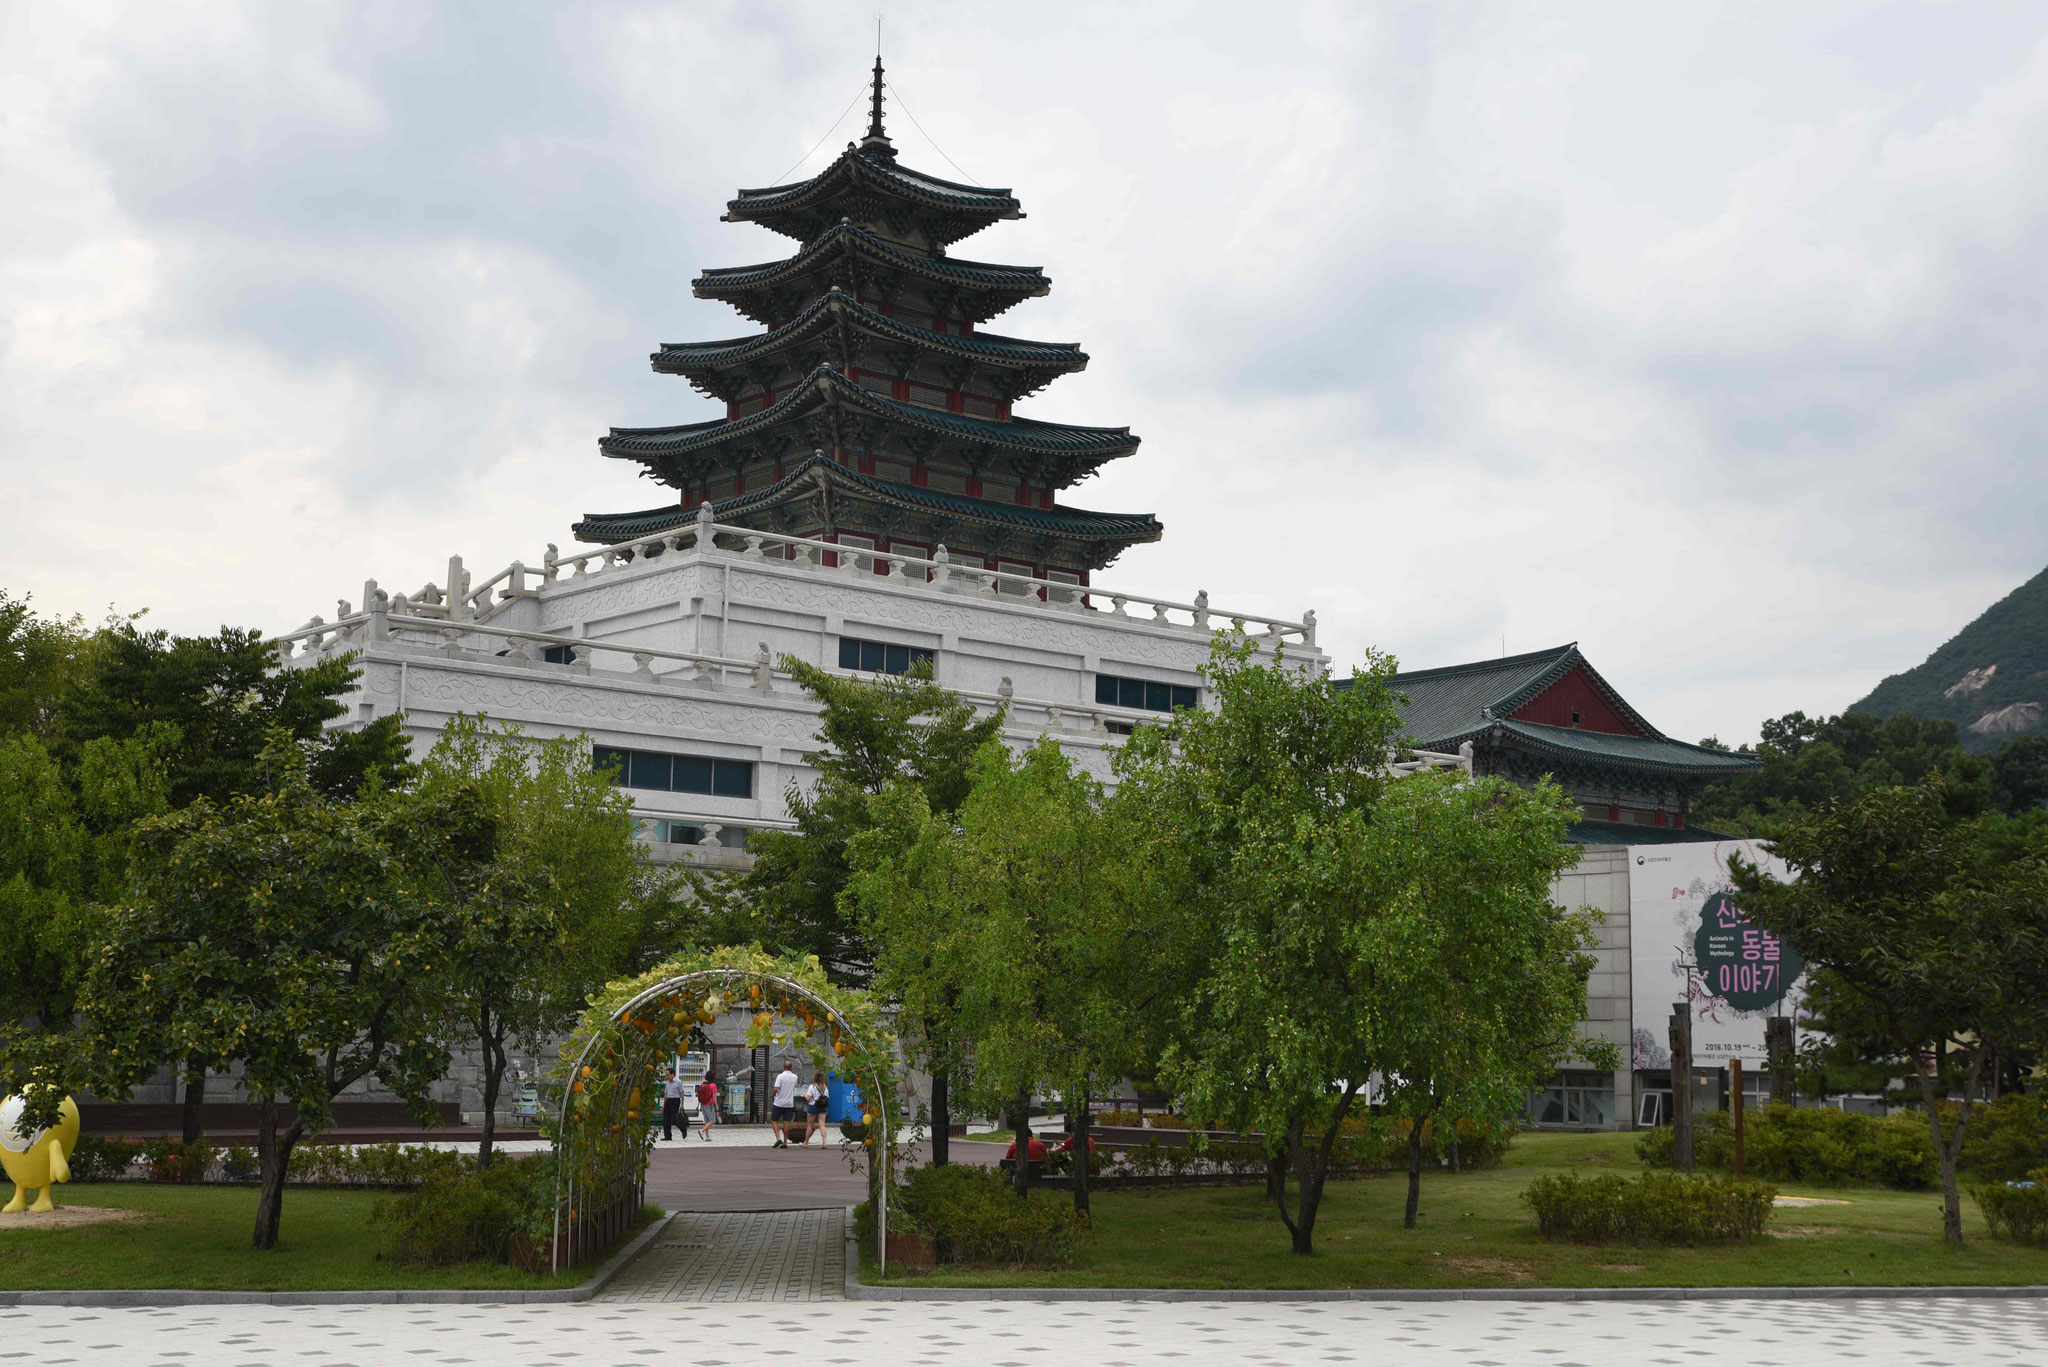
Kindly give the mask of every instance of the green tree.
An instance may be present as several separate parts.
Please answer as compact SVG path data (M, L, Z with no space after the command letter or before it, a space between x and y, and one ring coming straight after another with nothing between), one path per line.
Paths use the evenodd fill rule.
M218 804L207 798L141 824L131 899L108 912L78 995L86 1023L81 1047L96 1091L121 1095L166 1061L196 1058L241 1066L244 1089L257 1100L260 1189L253 1238L258 1249L277 1244L287 1167L296 1142L331 1125L333 1099L358 1080L375 1077L428 1122L435 1117L429 1087L445 1073L458 946L494 929L476 922L503 910L491 894L460 901L430 893L452 866L488 868L495 856L496 827L486 799L470 787L426 796L392 792L341 803L314 789L308 747L280 744L266 753L262 788Z
M1031 1096L1056 1091L1067 1097L1077 1124L1076 1148L1085 1153L1087 1095L1129 1071L1138 1034L1130 1020L1145 942L1140 902L1131 892L1135 871L1120 845L1120 830L1104 813L1101 785L1075 770L1054 739L1047 736L1014 762L1002 742L990 742L974 757L969 794L951 816L934 814L914 785L890 785L878 803L878 823L848 846L853 875L846 894L876 945L876 984L902 1005L902 1017L929 1023L918 1045L934 1073L972 1061L968 1090L989 1110L1012 1115L1020 1154L1028 1154ZM1085 1164L1077 1164L1076 1209L1088 1207ZM1019 1193L1028 1186L1029 1163L1016 1165Z
M84 671L93 637L81 617L61 618L37 616L28 596L17 599L0 589L0 736L27 733L48 739L55 731L58 703L70 683Z
M818 776L808 791L792 780L785 799L794 830L757 832L750 843L757 861L740 886L760 915L765 941L790 953L816 955L837 980L863 984L873 969L873 950L839 899L848 877L847 842L873 824L871 802L892 781L917 786L931 811L942 816L957 809L971 788L970 761L983 745L1002 734L1004 712L977 719L973 707L933 682L928 661L904 675L852 680L786 656L779 663L822 708L818 732L821 748L805 757ZM948 1072L942 1067L933 1073L931 1108L935 1151L941 1162L946 1154L950 1105ZM937 1020L906 1019L899 1024L907 1037L925 1038L938 1028Z
M1755 920L1790 943L1815 970L1827 976L1831 993L1855 1000L1837 1012L1911 1062L1935 1144L1943 1186L1945 1239L1961 1243L1961 1208L1956 1169L1970 1115L1964 1105L1945 1123L1934 1059L1945 1052L1958 1060L1964 1098L1972 1097L1994 1055L2038 1047L2048 1023L2048 848L1999 862L1985 859L1979 822L1955 819L1946 783L1937 775L1913 787L1887 787L1789 823L1773 845L1798 877L1784 884L1739 861L1731 872L1744 907Z
M1760 742L1753 752L1764 762L1759 771L1715 783L1693 804L1693 824L1733 834L1773 837L1789 821L1880 788L1914 784L1933 774L1943 775L1950 809L1967 816L1987 811L2021 812L2048 800L2048 738L2016 737L1988 756L1965 754L1952 721L1901 714L1883 718L1856 712L1818 719L1796 711L1762 723ZM1704 744L1726 749L1711 737Z
M251 630L227 627L212 637L181 637L163 631L141 632L130 622L120 622L99 633L86 668L60 699L58 753L68 763L94 738L123 739L160 727L159 734L175 736L176 749L167 756L173 807L203 796L218 804L259 784L257 759L277 731L308 747L311 784L329 795L347 798L372 779L387 787L401 787L409 778L408 744L400 715L390 714L355 730L328 729L326 723L342 716L360 673L348 657L331 657L302 668L278 668L273 645Z
M1119 800L1139 832L1139 860L1179 928L1155 935L1166 976L1178 976L1179 1032L1166 1044L1161 1072L1192 1116L1269 1136L1276 1164L1270 1189L1297 1253L1311 1253L1317 1212L1345 1122L1360 1111L1370 1079L1383 1072L1397 1108L1496 1118L1518 1086L1570 1047L1568 1024L1583 1013L1585 922L1548 904L1548 880L1569 857L1557 844L1570 813L1555 791L1388 776L1400 727L1390 659L1374 653L1348 681L1302 669L1282 655L1263 657L1241 636L1221 639L1205 672L1215 705L1141 731L1118 756ZM1504 1002L1514 971L1530 971L1537 1002ZM1474 978L1471 982L1433 982L1441 971ZM1461 942L1448 927L1476 933Z
M629 797L606 772L592 770L587 736L534 740L515 725L493 726L482 716L459 714L451 719L420 768L418 791L428 796L480 793L495 824L494 860L488 870L436 864L437 895L472 904L488 896L500 901L494 915L473 915L456 957L459 996L482 1062L483 1119L478 1162L489 1164L495 1142L495 1113L512 1042L533 1045L570 1028L589 996L628 968L640 926L642 883L649 876ZM501 924L517 928L516 936L497 933Z
M1553 881L1577 862L1578 852L1562 838L1576 816L1570 797L1548 781L1531 790L1498 780L1436 774L1412 777L1391 786L1356 836L1360 849L1335 856L1339 869L1357 862L1356 902L1366 914L1357 928L1358 951L1352 977L1369 982L1376 1009L1371 1032L1388 1114L1408 1118L1409 1187L1403 1225L1414 1228L1419 1209L1425 1126L1433 1121L1440 1148L1462 1123L1495 1133L1523 1108L1528 1093L1570 1056L1607 1070L1620 1065L1615 1045L1579 1035L1593 959L1594 913L1562 910L1551 902Z

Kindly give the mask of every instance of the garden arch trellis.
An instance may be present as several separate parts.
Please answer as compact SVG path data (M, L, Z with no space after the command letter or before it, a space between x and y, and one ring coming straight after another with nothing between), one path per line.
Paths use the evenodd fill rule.
M830 1047L848 1045L829 1066L862 1084L873 1121L866 1139L878 1262L886 1269L887 1203L892 1154L893 1042L877 1018L854 1023L854 1015L873 1015L863 993L826 985L814 959L795 965L752 951L729 951L739 962L666 965L609 989L593 1002L576 1034L586 1036L568 1064L553 1132L555 1167L550 1271L557 1271L613 1232L602 1212L640 1204L652 1130L643 1124L659 1058L676 1052L696 1026L718 1018L704 1013L708 1004L722 1010L768 1007L771 1017L787 1016L790 996L823 1012L803 1038L785 1041L821 1063L823 1054L810 1043L822 1027ZM818 979L817 986L797 979L797 973ZM735 996L721 999L722 989L734 989Z

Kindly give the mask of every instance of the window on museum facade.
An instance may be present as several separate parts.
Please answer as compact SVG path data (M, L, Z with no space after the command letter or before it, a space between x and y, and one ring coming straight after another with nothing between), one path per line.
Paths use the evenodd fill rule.
M612 770L616 781L627 787L741 798L753 798L754 766L752 762L597 746L594 750L594 766L600 770Z
M1197 706L1198 690L1190 686L1099 674L1096 680L1096 703L1162 712Z
M1614 1123L1615 1109L1613 1075L1607 1071L1561 1070L1544 1089L1531 1091L1527 1111L1528 1120L1533 1124L1602 1127Z
M898 675L907 673L916 662L934 660L932 649L855 638L841 637L839 647L839 667L847 670Z

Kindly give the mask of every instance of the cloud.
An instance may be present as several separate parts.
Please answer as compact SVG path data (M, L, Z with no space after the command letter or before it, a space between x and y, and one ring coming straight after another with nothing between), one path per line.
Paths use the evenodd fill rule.
M1752 736L1763 715L1837 709L1925 652L2044 561L2042 353L2048 345L2048 21L2030 11L1807 8L1752 18L1645 8L1592 18L1509 6L1053 6L1020 25L1013 7L913 2L889 11L891 130L911 165L1016 186L1031 216L960 243L961 256L1046 265L1056 292L999 320L1004 332L1083 342L1092 365L1030 402L1034 417L1133 425L1144 448L1069 495L1083 506L1159 511L1169 532L1105 576L1137 591L1319 617L1340 660L1380 644L1416 667L1577 639L1652 718L1678 735ZM852 135L867 64L868 20L838 6L639 3L552 9L399 6L17 7L0 20L0 152L10 169L0 232L0 582L56 610L148 605L169 626L294 625L376 578L412 588L459 551L476 567L528 559L584 511L643 507L665 496L593 448L605 426L700 420L706 403L644 362L657 341L740 334L750 326L688 292L699 269L786 255L787 241L718 221L726 197Z

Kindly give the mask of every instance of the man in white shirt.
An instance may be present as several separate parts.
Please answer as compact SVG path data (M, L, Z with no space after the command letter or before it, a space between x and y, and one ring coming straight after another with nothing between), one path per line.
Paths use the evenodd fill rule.
M771 1111L776 1137L772 1148L787 1148L787 1126L796 1121L796 1092L798 1080L789 1060L785 1058L781 1072L774 1078L771 1102Z

